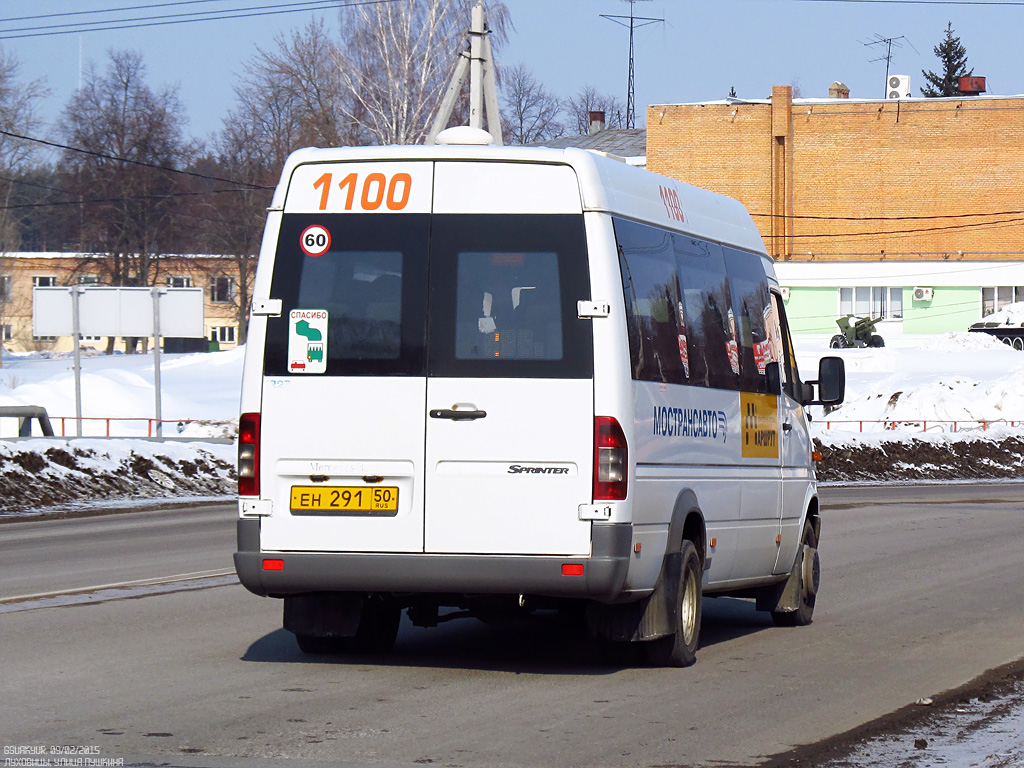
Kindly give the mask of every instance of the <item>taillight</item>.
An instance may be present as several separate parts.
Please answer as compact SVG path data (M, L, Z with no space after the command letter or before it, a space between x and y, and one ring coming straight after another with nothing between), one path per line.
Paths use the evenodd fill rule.
M238 493L242 496L259 496L259 454L260 432L260 413L247 413L240 416L239 427L238 464L237 468L238 476Z
M598 500L622 500L626 498L628 487L628 454L626 438L620 425L613 417L595 417L593 499Z

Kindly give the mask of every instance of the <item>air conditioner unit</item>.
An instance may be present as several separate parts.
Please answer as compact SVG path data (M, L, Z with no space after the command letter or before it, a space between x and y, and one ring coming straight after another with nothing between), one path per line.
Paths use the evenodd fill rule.
M888 99L902 99L909 98L910 94L910 75L892 75L888 77L886 91Z
M913 290L913 298L915 301L926 302L930 302L933 298L933 287L915 287Z
M783 301L788 301L790 297L790 288L787 286L781 286L780 290Z

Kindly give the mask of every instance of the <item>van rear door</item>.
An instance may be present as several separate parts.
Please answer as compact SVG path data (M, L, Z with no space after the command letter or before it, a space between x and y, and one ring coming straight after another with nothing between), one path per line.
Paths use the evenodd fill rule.
M281 316L268 319L264 365L261 428L261 484L265 496L272 493L273 514L262 520L261 547L270 551L349 551L422 552L423 548L423 466L426 389L426 286L433 163L364 162L299 165L290 182L277 246L270 296L282 302Z
M593 456L593 322L577 318L577 301L591 299L585 235L578 183L570 166L438 162L435 167L435 191L430 260L429 378L427 383L425 548L426 552L589 555L591 522L579 520L579 506L591 501Z

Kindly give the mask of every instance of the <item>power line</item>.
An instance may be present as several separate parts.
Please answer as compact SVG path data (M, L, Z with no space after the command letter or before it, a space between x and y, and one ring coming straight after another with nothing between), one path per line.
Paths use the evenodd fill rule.
M751 213L753 217L766 217L775 219L796 220L845 221L857 222L866 221L888 221L949 219L968 218L988 216L1009 216L1024 215L1024 210L1012 210L1010 211L988 212L979 212L952 214L883 216L865 216L861 217L843 216L830 216L803 214L799 215L789 214Z
M952 225L909 229L868 232L801 234L784 235L787 238L842 238L865 237L888 235L899 236L927 232L958 230L1014 225L1024 222L1024 216L1007 220L992 222L978 222Z
M914 5L966 6L1024 6L1024 0L790 0L794 2L803 2L861 4L881 4Z
M52 201L36 203L25 203L0 206L0 210L12 210L51 207L89 205L95 204L114 203L147 200L158 200L183 197L201 196L211 194L236 193L249 191L249 189L230 189L210 190L170 193L104 198L97 198L81 200ZM74 194L63 190L57 190L70 194Z
M331 8L346 8L394 2L397 0L353 0L341 4L335 0L303 0L295 3L245 7L225 10L133 18L106 22L84 22L75 25L61 24L0 31L0 40L7 40L114 30L161 26L176 24L248 18L320 10ZM23 34L7 34L8 31L43 30L45 31L27 31ZM146 21L146 19L170 19L159 21ZM110 26L89 26L106 23ZM194 18L177 18L180 16L191 16ZM279 10L254 10L259 8ZM73 25L75 29L63 29ZM205 18L195 18L201 15Z
M252 189L272 189L273 187L203 174L196 172L171 168L150 163L112 155L96 151L83 149L46 140L22 135L0 129L0 135L41 144L47 146L96 157L183 175L205 180L232 184Z
M25 27L17 27L3 30L4 33L15 32L49 31L73 27L79 27L71 31L78 32L93 31L88 28L99 25L121 24L137 21L155 21L171 19L182 19L186 17L198 17L237 12L243 12L281 8L288 6L299 6L322 5L332 0L297 0L297 2L285 3L278 3L271 5L246 6L235 8L204 11L191 11L184 13L129 17L121 19L109 19L98 21L73 22ZM311 10L304 7L298 10ZM190 20L207 20L199 18Z
M155 8L203 4L213 2L225 2L225 0L177 0L173 2L169 2L146 5L142 5L113 8L43 14L0 19L0 23L15 21L27 21L40 19L102 14L126 11L155 9Z

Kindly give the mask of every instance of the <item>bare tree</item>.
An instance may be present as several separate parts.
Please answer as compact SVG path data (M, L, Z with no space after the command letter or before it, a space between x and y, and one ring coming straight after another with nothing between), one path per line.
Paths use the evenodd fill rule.
M429 131L431 122L464 48L473 0L395 0L393 2L353 6L342 11L342 39L339 69L344 89L352 98L353 109L344 113L348 121L364 123L373 142L381 144L413 144L422 142ZM503 1L488 4L488 24L493 33L492 50L504 41L509 15Z
M80 209L81 229L79 250L90 255L83 261L95 263L107 283L114 285L153 285L158 278L160 255L174 249L182 232L178 215L180 200L173 195L185 187L179 175L160 169L183 169L195 149L185 141L183 111L175 88L168 87L154 93L145 82L145 67L140 53L125 51L111 51L106 71L99 73L90 65L83 87L71 98L64 111L63 130L68 144L95 154L65 151L64 164L67 175L65 186L75 190L84 202ZM108 341L108 352L112 352L112 339Z
M49 93L42 80L20 83L18 79L20 64L16 58L0 50L0 127L5 133L0 134L0 173L3 177L0 213L0 254L3 254L2 262L7 262L6 254L17 249L20 242L18 221L9 213L14 191L14 176L23 171L32 159L35 146L30 142L7 135L12 133L27 137L34 134L40 123L37 114L38 103ZM5 263L0 264L0 299L0 328L8 312L12 286ZM2 354L0 354L0 367L2 367Z
M569 123L570 128L574 128L580 134L585 134L589 132L590 124L589 112L594 111L603 111L605 115L605 123L608 128L625 128L625 109L622 103L618 98L605 94L601 94L592 86L586 85L573 97L568 100L567 110L570 114Z
M273 165L280 167L290 151L303 146L337 146L366 144L370 139L363 125L359 106L350 92L343 87L339 65L341 54L338 44L329 37L322 20L315 20L287 36L279 35L272 50L259 49L236 87L237 105L225 122L238 126L244 122L252 127L251 133Z
M502 125L503 139L506 144L529 144L564 135L565 127L561 121L563 105L560 99L543 88L531 71L522 63L504 73L502 86L503 106Z
M205 252L222 255L231 260L238 277L238 287L233 297L239 329L239 343L244 344L247 337L250 299L256 264L265 221L265 210L269 206L282 159L266 153L253 126L230 116L224 122L224 129L215 141L216 157L205 160L199 166L205 171L251 185L226 188L221 184L208 195L201 197L202 203L193 210L200 221L201 239Z

